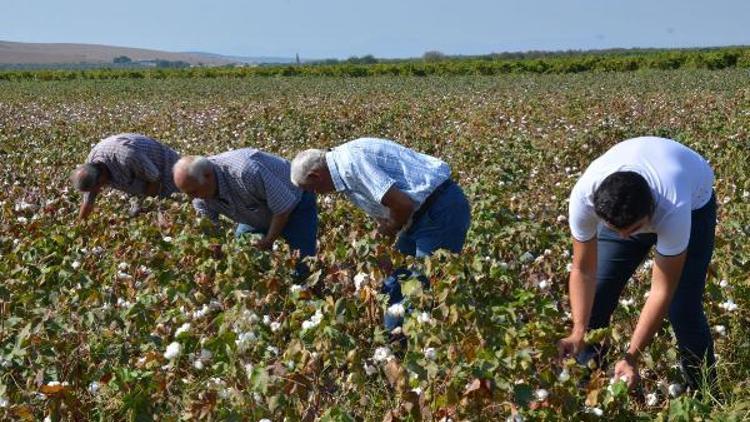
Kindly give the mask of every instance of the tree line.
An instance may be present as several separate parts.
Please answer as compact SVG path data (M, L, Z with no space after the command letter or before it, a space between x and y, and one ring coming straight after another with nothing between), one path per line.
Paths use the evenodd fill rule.
M213 67L127 69L117 68L71 70L22 70L0 71L0 80L64 80L87 79L155 79L178 78L230 78L288 76L327 76L338 77L401 76L497 75L522 73L559 74L589 72L625 72L646 69L705 69L750 68L750 47L727 47L727 48L680 50L609 50L601 52L569 52L543 54L539 52L519 53L470 57L447 56L435 51L426 53L422 59L380 60L370 56L338 62L329 60L298 65L271 65L252 67L235 67L231 66Z

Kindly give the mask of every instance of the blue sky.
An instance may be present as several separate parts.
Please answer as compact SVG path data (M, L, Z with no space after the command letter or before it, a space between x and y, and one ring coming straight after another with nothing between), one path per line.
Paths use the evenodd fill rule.
M270 0L266 1L218 0L122 0L115 2L104 0L0 0L0 40L30 42L64 42L91 43L179 51L204 51L232 55L293 57L296 52L303 58L342 58L372 54L378 57L401 57L420 56L427 50L438 50L448 54L481 54L506 51L658 47L684 47L750 44L750 0L519 0L515 1L443 0L382 0L365 2L353 0Z

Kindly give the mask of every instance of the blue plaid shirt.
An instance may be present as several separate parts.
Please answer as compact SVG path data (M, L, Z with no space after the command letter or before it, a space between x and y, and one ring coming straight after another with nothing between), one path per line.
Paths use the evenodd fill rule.
M359 138L336 147L325 154L326 161L336 190L344 193L356 205L362 209L369 215L376 218L389 218L389 210L381 202L384 195L393 185L412 199L416 210L435 189L450 177L451 171L449 165L434 157L416 152L392 141L375 138Z
M160 182L160 188L159 196L167 197L178 190L173 181L172 168L180 157L178 153L167 146L144 135L128 133L124 133L105 138L92 148L86 162L93 164L101 164L107 167L110 174L109 186L133 195L141 196L145 195L147 184L151 182ZM86 199L91 200L91 193L86 193Z
M302 191L290 182L290 162L280 157L250 148L243 148L208 157L214 165L217 187L216 197L208 199L195 198L192 205L201 214L216 222L220 213L237 222L247 224L257 229L263 230L268 229L272 215L290 211L297 205L301 198Z

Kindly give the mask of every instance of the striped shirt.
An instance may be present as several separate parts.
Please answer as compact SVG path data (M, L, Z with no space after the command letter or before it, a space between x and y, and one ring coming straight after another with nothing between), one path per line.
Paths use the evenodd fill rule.
M172 168L179 159L179 154L167 146L146 136L138 134L124 133L105 138L92 148L86 162L92 164L102 164L108 169L110 177L109 186L133 195L141 196L145 195L148 183L159 182L160 186L159 196L166 197L178 191L174 183L172 175Z
M217 187L216 196L209 199L194 198L193 207L201 214L216 222L220 213L236 222L246 224L260 230L267 230L273 215L291 211L301 199L302 191L290 182L290 163L286 159L250 148L243 148L208 157L214 165Z
M326 153L326 160L336 191L342 192L356 205L362 209L369 215L376 218L389 218L389 209L380 203L386 193L393 185L410 197L417 210L431 193L440 185L450 177L451 171L449 165L434 157L416 152L392 141L374 138L359 138L336 147Z

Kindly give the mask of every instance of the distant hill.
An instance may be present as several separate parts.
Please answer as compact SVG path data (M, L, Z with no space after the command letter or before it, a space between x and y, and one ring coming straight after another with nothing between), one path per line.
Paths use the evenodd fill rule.
M184 52L187 54L219 60L227 60L233 63L250 64L290 64L296 62L296 58L286 57L267 57L263 56L259 57L229 56L219 54L203 52Z
M96 65L111 64L116 57L125 56L135 62L143 62L160 60L175 62L183 62L193 65L201 65L214 66L231 64L239 62L219 55L169 52L156 50L89 44L57 43L27 43L0 41L0 65Z

